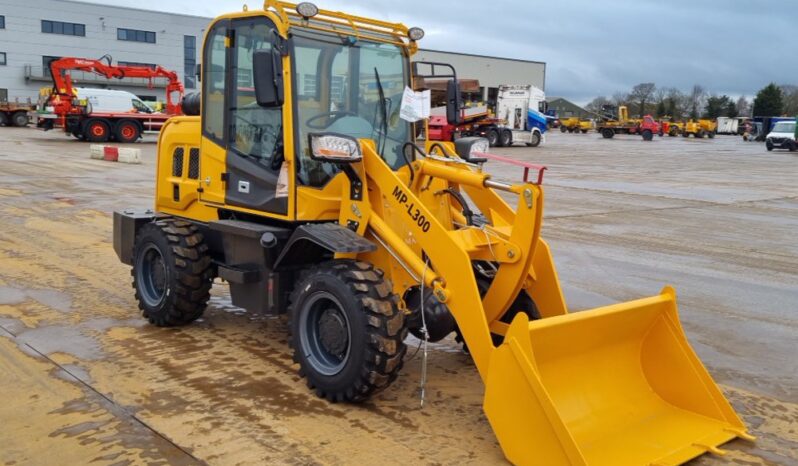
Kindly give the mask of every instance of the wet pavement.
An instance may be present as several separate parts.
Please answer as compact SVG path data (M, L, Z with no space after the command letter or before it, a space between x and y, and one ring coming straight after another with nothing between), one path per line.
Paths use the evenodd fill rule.
M144 164L131 166L89 159L88 144L32 129L0 128L0 372L0 426L0 464L351 464L503 464L503 456L481 409L483 388L469 357L450 339L432 347L425 407L419 407L420 357L412 346L399 381L364 406L331 405L313 396L298 376L287 349L285 319L250 314L230 305L227 286L217 282L207 312L197 323L178 329L159 329L145 323L136 310L128 267L120 265L111 247L111 211L120 208L152 205L155 149L153 138L135 145L143 151ZM694 464L798 464L798 271L798 154L765 151L763 146L732 137L698 140L666 137L646 143L638 138L556 133L541 148L497 148L496 153L547 165L544 237L550 242L569 308L578 310L654 294L667 283L678 291L680 315L693 347L758 439L755 444L738 440L727 444L727 458L704 456ZM489 165L497 178L511 180L518 169Z

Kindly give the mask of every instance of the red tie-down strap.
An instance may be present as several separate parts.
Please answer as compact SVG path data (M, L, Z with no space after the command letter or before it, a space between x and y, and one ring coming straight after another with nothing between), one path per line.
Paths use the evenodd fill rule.
M543 181L544 171L548 169L546 166L529 163L503 156L480 152L475 152L473 155L480 158L484 158L523 167L524 171L523 182L529 182L529 175L530 169L538 171L537 181L531 184L541 185Z

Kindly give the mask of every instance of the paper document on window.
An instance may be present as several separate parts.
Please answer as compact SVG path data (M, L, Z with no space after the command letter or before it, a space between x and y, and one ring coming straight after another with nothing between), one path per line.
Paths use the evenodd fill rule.
M431 105L431 95L429 90L416 92L405 86L400 109L400 117L405 120L411 122L415 122L425 118L429 118Z

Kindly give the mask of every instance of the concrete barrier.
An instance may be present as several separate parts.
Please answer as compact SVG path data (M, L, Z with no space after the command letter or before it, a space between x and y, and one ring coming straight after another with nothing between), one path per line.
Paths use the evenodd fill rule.
M141 150L136 148L120 148L115 146L101 145L90 145L90 157L93 159L133 164L142 164L141 154Z

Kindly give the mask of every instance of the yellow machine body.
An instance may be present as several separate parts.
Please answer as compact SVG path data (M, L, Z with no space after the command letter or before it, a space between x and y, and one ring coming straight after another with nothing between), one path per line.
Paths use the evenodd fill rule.
M748 437L745 428L687 342L678 319L674 292L668 288L651 298L568 314L549 246L541 237L544 191L538 183L522 182L510 185L495 182L478 165L463 163L451 143L426 148L427 154L412 161L412 173L407 165L393 170L380 155L373 139L359 139L363 160L349 165L362 181L362 199L354 199L346 175L340 171L322 187L304 186L297 182L295 115L297 94L292 87L292 54L282 57L286 87L282 118L288 196L286 213L261 212L229 203L224 190L225 146L202 135L202 117L173 117L160 133L155 207L158 212L195 222L218 221L221 210L288 223L330 221L357 227L355 232L378 245L376 251L358 254L355 258L375 264L390 278L396 296L422 281L452 313L485 385L484 410L508 460L517 464L557 465L561 464L618 465L679 464L705 452L719 452L718 446L735 437ZM215 21L264 16L271 20L282 37L288 40L290 30L314 28L402 46L408 58L415 52L415 42L407 42L405 26L323 10L309 23L294 13L292 4L268 0L262 9L227 15ZM466 226L459 205L442 191L450 188L467 196L489 221L484 227ZM520 312L510 324L500 321L522 289L535 301L542 318L531 322ZM491 261L499 266L489 290L482 297L471 268L474 260ZM193 174L187 162L177 171L174 157L178 153L187 160L198 156L199 170ZM511 207L497 194L498 189L517 194L517 204ZM496 348L490 334L504 335L504 341ZM319 76L318 87L330 86L325 76ZM203 95L203 103L220 96ZM622 107L621 121L627 120L626 109Z

